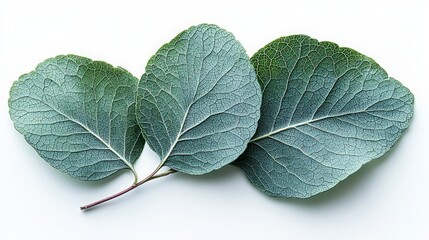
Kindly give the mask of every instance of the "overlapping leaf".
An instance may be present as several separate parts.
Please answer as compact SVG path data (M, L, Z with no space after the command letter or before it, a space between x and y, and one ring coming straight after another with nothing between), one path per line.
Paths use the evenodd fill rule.
M46 60L33 71L20 77L11 88L9 101L10 115L18 131L23 134L28 143L33 146L41 157L54 167L74 177L85 180L97 180L108 176L122 169L130 169L134 172L133 164L141 153L144 143L135 115L135 97L137 89L138 80L126 71L120 68L115 68L108 64L73 55L66 55Z
M361 167L364 163L381 156L389 150L408 126L413 113L413 94L399 82L391 77L373 60L351 49L339 48L336 44L328 42L319 42L306 36L301 35L280 38L272 42L257 52L251 59L254 65L263 93L261 116L256 133L245 152L234 164L243 169L252 183L263 192L275 196L306 198L331 188Z
M244 49L232 34L216 26L204 24L189 28L171 41L163 46L148 62L145 73L140 81L137 100L138 120L149 146L161 157L161 163L166 165L176 170L190 174L203 174L219 168L235 160L244 150L249 140L255 132L259 115L261 100L261 92L251 63Z

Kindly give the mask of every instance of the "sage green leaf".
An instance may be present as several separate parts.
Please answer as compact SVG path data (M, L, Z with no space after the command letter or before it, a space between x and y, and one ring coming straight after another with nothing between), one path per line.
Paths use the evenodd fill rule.
M9 99L10 115L18 132L24 135L27 142L34 147L41 157L54 167L76 178L84 180L96 180L104 178L122 169L130 169L136 177L133 165L141 153L144 143L135 115L135 97L137 89L138 80L122 68L115 68L106 63L72 55L67 55L49 59L38 65L35 70L20 77L12 86Z
M175 170L190 174L203 174L219 168L235 160L245 149L248 142L255 132L260 114L261 93L253 67L244 49L232 34L216 26L204 24L192 27L181 33L170 42L161 47L149 61L139 84L137 99L137 119L142 129L149 146L161 157L161 163Z
M235 164L245 171L246 175L257 188L269 195L302 198L306 198L329 189L361 167L364 163L381 156L389 150L408 126L413 113L413 96L408 89L392 78L373 60L349 48L341 48L330 42L320 42L307 36L298 35L280 38L270 43L256 53L251 59L256 71L263 94L261 116L256 133L245 152Z

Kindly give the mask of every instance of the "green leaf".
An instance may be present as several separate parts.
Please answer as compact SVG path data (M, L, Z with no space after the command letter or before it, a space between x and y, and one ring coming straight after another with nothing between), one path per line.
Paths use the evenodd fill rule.
M9 99L10 115L15 124L15 128L23 135L28 143L33 146L41 157L54 167L76 178L84 180L96 180L104 178L122 169L130 169L136 177L133 165L141 153L144 143L142 136L135 117L135 97L137 89L138 80L122 68L115 68L104 62L95 61L79 56L67 55L49 59L38 65L35 70L20 77L12 86Z
M232 34L216 26L203 24L191 28L181 33L170 42L161 47L148 63L139 85L137 100L138 121L149 145L161 158L161 163L178 171L190 174L203 174L219 168L235 160L245 149L248 142L255 132L260 114L261 93L253 67L244 49Z
M349 48L339 48L336 44L329 42L319 42L306 36L299 35L277 39L258 51L252 58L263 93L261 116L256 133L245 152L234 164L242 168L249 179L257 188L269 195L306 198L329 189L361 167L364 163L381 156L389 150L408 126L413 113L413 95L395 79L388 77L387 73L373 60Z

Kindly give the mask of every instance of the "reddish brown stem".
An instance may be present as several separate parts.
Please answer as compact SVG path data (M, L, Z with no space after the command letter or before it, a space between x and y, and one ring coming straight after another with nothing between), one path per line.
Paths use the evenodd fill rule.
M171 169L163 173L155 175L160 169L163 165L160 165L148 176L144 179L123 190L122 191L110 196L92 203L84 206L80 207L81 210L87 210L92 208L98 205L116 198L126 193L151 180L165 176L166 176L177 171Z

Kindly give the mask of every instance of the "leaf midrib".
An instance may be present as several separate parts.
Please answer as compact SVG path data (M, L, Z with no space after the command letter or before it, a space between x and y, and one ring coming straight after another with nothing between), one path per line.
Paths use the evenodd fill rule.
M161 165L163 165L169 157L171 154L176 145L179 141L179 140L183 133L182 134L183 127L187 118L187 116L189 112L190 108L193 105L191 104L188 108L185 113L177 135L176 138L173 143L172 143L170 148L166 155L163 158L160 164Z
M313 119L295 124L286 126L287 127L280 128L276 130L250 140L249 143L252 143L258 141L276 134L287 130L290 129L309 124L315 122L327 119L332 118L340 117L349 115L361 113L368 112L367 110L364 110L355 112L350 112L339 114L321 117L319 118Z
M64 117L80 126L92 135L98 140L102 143L112 152L134 173L135 173L134 167L132 166L130 162L127 161L125 157L120 154L98 135L89 128L82 123L70 117L64 113L47 103L43 101L39 100L40 101L45 104L52 109Z

